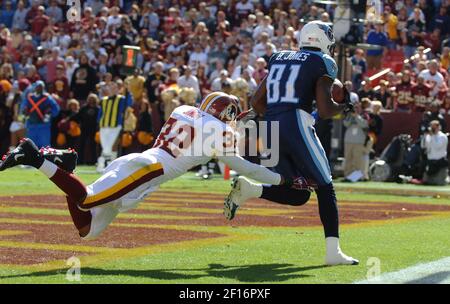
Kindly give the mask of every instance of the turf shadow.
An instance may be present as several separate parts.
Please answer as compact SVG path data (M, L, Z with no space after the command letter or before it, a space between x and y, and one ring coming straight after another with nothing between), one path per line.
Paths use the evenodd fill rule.
M328 266L322 265L300 267L290 264L262 264L235 266L227 266L220 264L209 264L207 268L185 269L153 269L145 270L123 269L106 269L87 267L81 269L81 275L102 276L118 276L138 278L142 278L144 284L146 279L171 280L185 280L210 277L221 278L227 278L243 282L279 282L301 278L311 277L311 275L303 274L305 271L322 268ZM6 276L0 276L0 280L8 278L35 277L44 277L58 275L65 275L66 270L53 270ZM203 274L191 273L189 272L203 272Z

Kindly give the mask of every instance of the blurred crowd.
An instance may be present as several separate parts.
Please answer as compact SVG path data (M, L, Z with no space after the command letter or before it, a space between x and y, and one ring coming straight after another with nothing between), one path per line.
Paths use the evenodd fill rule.
M248 109L248 98L267 73L267 61L276 50L297 48L298 33L305 22L318 19L332 22L334 10L332 6L319 7L310 5L307 1L188 1L106 1L92 0L82 1L80 20L67 18L69 11L65 0L29 0L14 1L2 0L0 4L0 129L2 142L1 153L17 144L17 140L34 128L31 133L38 134L40 145L50 144L57 147L70 146L80 151L80 162L94 163L96 151L95 139L102 113L102 100L115 92L124 95L131 94L130 111L118 116L123 127L129 117L135 117L136 130L130 129L121 146L127 147L133 141L138 143L142 149L148 146L153 134L157 134L172 109L181 104L194 104L211 91L225 91L240 96L242 109ZM129 59L123 46L136 46L140 48L133 60L134 71L123 71L124 62ZM49 97L45 102L36 106L40 101L41 94ZM48 129L35 128L39 122ZM40 136L49 129L50 136ZM138 137L141 130L147 133ZM112 90L112 83L118 89Z
M66 18L70 12L65 0L0 0L0 154L17 145L18 139L31 132L41 139L42 143L61 148L72 147L79 151L81 163L93 164L97 161L100 123L113 117L121 129L120 148L142 150L149 147L171 110L180 104L196 104L210 91L224 91L240 96L242 109L247 110L249 98L267 73L267 64L271 55L278 50L297 49L301 28L307 21L320 20L332 23L342 17L336 5L316 4L306 0L209 0L203 1L145 0L141 1L121 0L82 0L78 18ZM382 131L382 122L379 113L385 111L428 111L433 103L443 113L450 113L449 76L450 54L449 50L450 12L450 0L383 1L383 11L380 16L350 28L350 33L343 38L347 43L362 42L373 45L372 49L349 49L347 61L350 73L344 76L358 109L348 126L363 119L361 140L365 146L365 154L372 149L366 137L373 138ZM390 72L376 87L367 76L368 71L381 69L384 57L391 50L403 51L406 58L413 56L403 67L400 73ZM114 99L122 95L125 106L118 106L118 114L101 102L107 98ZM138 52L130 54L124 46L135 46L140 48ZM125 70L124 66L130 59L134 68ZM352 135L345 136L347 142L355 141ZM45 125L44 129L36 128L37 124Z

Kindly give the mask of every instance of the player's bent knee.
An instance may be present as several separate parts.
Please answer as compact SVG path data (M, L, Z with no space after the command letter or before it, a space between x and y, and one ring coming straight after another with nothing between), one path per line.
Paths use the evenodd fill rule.
M291 190L287 191L283 194L283 199L280 201L284 204L294 206L300 206L305 204L310 198L311 193L309 191L305 190L297 190L289 189Z
M109 205L107 206L97 207L90 210L91 215L92 213L92 220L88 228L90 228L84 236L80 233L81 238L84 240L91 240L95 239L106 229L119 213L117 209Z
M301 190L301 195L299 190L298 192L300 193L297 195L288 202L288 205L296 206L300 206L305 204L309 201L311 193L310 192L305 190L306 191L302 191Z

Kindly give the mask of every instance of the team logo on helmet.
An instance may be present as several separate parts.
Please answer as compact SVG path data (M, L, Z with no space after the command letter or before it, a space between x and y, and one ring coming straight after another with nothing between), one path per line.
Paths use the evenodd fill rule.
M232 103L230 103L222 112L220 115L220 119L228 121L234 121L238 114L238 110L236 106Z
M319 28L324 31L330 41L333 41L334 39L334 35L332 30L328 25L322 24L318 24Z

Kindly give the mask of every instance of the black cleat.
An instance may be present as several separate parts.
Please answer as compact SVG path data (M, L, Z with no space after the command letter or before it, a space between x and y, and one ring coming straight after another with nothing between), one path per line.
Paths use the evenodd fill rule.
M23 138L18 146L7 154L3 156L0 162L0 171L2 171L15 166L22 165L26 165L38 168L42 165L44 159L39 150L32 140L27 138Z
M40 152L45 159L55 164L60 168L68 172L73 172L77 164L77 152L71 148L63 150L54 149L49 147L45 148L40 148Z

